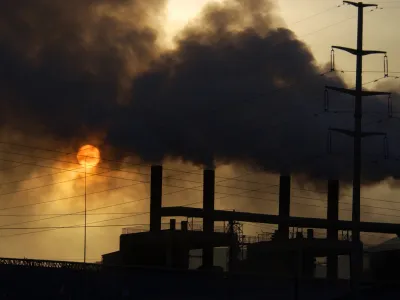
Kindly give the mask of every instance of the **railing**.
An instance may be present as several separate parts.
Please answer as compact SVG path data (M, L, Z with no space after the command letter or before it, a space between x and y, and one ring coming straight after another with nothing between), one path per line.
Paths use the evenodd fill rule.
M289 233L289 239L302 238L307 238L307 228L295 228L293 227L291 231ZM351 231L349 230L339 230L338 233L338 240L341 241L350 241L352 240ZM317 238L325 239L326 235L323 233L314 233L313 231L313 238Z
M128 228L123 228L122 230L122 234L131 234L136 233L145 232L149 231L149 229L132 227L126 227Z
M273 240L276 233L262 233L255 236L244 236L243 239L243 244L252 244L262 242L266 242L271 241ZM289 234L289 239L309 239L311 238L304 235L303 229L298 231L290 231ZM351 241L351 232L346 230L347 231L339 231L338 238L339 241ZM317 236L311 237L314 239L326 239L325 235L319 237Z
M58 261L38 260L26 259L2 258L0 258L0 265L20 266L31 267L53 268L60 269L86 270L100 270L102 266L96 262L96 264L90 263L85 264L85 263L74 262Z
M273 238L273 234L271 233L263 233L256 236L244 236L242 240L243 242L243 244L251 244L255 243L271 241Z
M243 244L248 244L262 242L271 241L274 237L274 233L267 232L269 233L262 233L255 236L243 236ZM302 238L307 239L307 229L303 228L293 228L289 233L289 239L293 239ZM149 224L144 226L140 226L124 228L122 230L122 234L130 234L146 232L150 230ZM338 236L338 241L351 241L351 231L345 230L340 230ZM188 222L187 231L195 231L199 232L203 231L203 227L202 223L196 223ZM214 232L223 233L228 233L228 227L220 226L214 226ZM170 223L163 223L161 227L162 230L170 230ZM312 237L316 239L320 238L324 239L326 238L325 234L319 234ZM180 225L177 224L176 230L181 230ZM322 235L319 238L318 235Z
M122 230L122 234L130 234L146 232L150 231L150 227L149 225L145 225L143 226L139 226L123 228ZM203 231L203 227L202 223L188 223L187 231ZM214 232L223 233L228 233L228 229L223 226L215 226L214 228ZM170 224L168 223L163 223L161 227L162 230L170 230ZM178 230L182 230L181 226L177 224L176 229Z
M339 233L339 240L346 241L352 241L352 238L351 231L347 230L341 230Z

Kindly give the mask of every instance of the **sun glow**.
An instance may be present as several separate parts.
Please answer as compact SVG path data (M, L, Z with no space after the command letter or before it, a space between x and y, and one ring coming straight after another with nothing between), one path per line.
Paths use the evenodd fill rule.
M79 163L83 166L86 166L86 168L92 168L96 166L100 161L100 152L98 148L94 146L90 145L83 145L79 150L77 155L77 159Z
M173 45L173 40L177 33L181 30L187 25L194 19L198 16L201 11L207 4L215 2L221 2L221 0L198 0L194 1L182 0L168 0L167 5L167 17L165 29L169 46Z

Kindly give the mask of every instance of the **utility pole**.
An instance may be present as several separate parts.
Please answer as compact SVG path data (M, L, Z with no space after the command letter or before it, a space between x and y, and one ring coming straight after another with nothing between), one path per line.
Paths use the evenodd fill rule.
M86 246L87 240L87 156L85 156L84 171L84 213L84 263L86 266L86 258L87 244Z
M84 168L84 219L84 268L84 298L87 299L88 281L88 275L86 262L87 248L87 155L85 155Z
M363 50L363 20L364 8L369 7L379 7L375 4L365 4L361 2L343 1L343 3L357 7L358 11L357 49L353 49L339 46L332 46L333 49L337 49L345 51L357 57L356 76L356 87L354 91L349 89L327 86L326 89L332 90L351 95L355 97L354 127L354 131L333 128L329 129L352 137L354 141L353 182L352 222L352 234L353 250L351 254L351 277L353 294L352 299L358 299L359 284L363 269L363 250L360 238L360 209L361 163L361 141L363 137L382 135L386 133L376 132L362 132L362 97L367 96L390 95L390 93L382 92L362 91L362 70L363 56L373 54L385 54L385 70L387 59L386 52L371 50L372 51Z

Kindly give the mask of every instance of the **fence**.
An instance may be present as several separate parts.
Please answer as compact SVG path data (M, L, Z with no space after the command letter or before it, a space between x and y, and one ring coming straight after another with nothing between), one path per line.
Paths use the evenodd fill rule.
M122 234L130 234L146 232L150 231L150 225L140 225L142 226L128 227L122 229ZM194 223L188 222L188 225L187 230L190 231L203 231L203 227L202 223ZM223 233L228 233L228 228L227 228L223 226L214 226L214 232ZM164 223L160 226L162 230L170 230L170 223ZM182 230L181 225L175 224L177 225L176 229L181 230Z

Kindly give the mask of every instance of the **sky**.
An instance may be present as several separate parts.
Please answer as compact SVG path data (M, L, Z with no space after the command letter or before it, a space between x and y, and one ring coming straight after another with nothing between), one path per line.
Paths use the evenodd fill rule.
M342 5L342 1L332 0L278 0L276 10L290 29L294 31L301 40L306 42L311 49L318 62L322 64L330 63L330 54L331 46L335 45L356 48L357 12L356 8ZM400 71L400 60L395 56L398 51L399 41L395 30L400 7L400 1L392 0L377 0L369 3L378 4L382 9L374 11L366 10L364 26L364 49L388 51L389 67L391 71ZM196 0L192 1L178 0L169 0L168 9L168 20L167 30L171 37L184 26L208 3L216 1L210 0ZM335 55L336 61L335 65L338 69L355 71L355 59L349 54L336 50ZM383 59L380 55L365 58L364 70L383 71ZM382 73L364 75L364 82L374 80L381 77ZM346 81L354 81L354 73L345 74Z
M34 234L23 227L71 226L71 224L82 224L83 216L75 213L83 210L84 176L81 168L76 172L62 172L81 166L70 162L73 157L39 150L32 151L21 146L8 150L26 154L13 157L18 161L30 160L28 154L47 159L39 163L49 167L37 169L29 174L31 181L25 181L18 170L1 176L4 208L12 207L16 209L0 209L2 216L1 226L16 227L21 229L0 231L0 238L7 242L0 243L0 257L23 257L62 260L82 260L83 229L36 229ZM89 213L88 222L93 224L88 230L88 257L90 261L99 261L101 254L117 250L122 225L146 224L148 220L148 167L131 167L134 162L127 160L122 171L110 171L114 166L106 161L90 172L110 172L104 175L88 177L87 196ZM345 6L335 0L278 0L275 13L282 18L282 22L309 46L318 64L322 66L330 62L331 44L355 48L356 38L356 8ZM381 79L375 84L369 84L368 88L380 88L381 83L396 84L400 79L395 79L396 74L400 75L400 59L396 58L400 45L400 40L395 29L400 11L400 1L377 0L383 9L365 13L364 45L366 49L388 51L390 78L383 79L383 59L380 55L365 58L364 68L373 72L364 74L363 82ZM239 181L227 181L217 186L217 208L270 213L276 213L277 186L278 180L276 175L254 173L242 167L229 165L216 168L220 180L240 176ZM190 205L199 207L201 174L198 168L179 163L167 164L166 176L171 177L166 181L165 193L172 193L164 197L164 205ZM369 220L398 222L400 206L393 202L399 192L387 181L363 189L364 219ZM170 47L174 47L174 36L196 17L202 8L212 0L169 0L165 28ZM326 194L306 190L315 190L315 186L295 185L293 192L294 197L296 214L302 216L325 217ZM335 51L336 70L355 71L355 59L348 54ZM261 230L272 231L274 227L245 224L247 234L253 234ZM341 206L341 218L349 219L349 197L343 196ZM388 237L365 234L364 239L369 243L376 243ZM346 72L341 74L350 85L354 82L354 72ZM259 190L246 196L226 197L232 194L239 194L251 190ZM120 219L130 212L137 214L134 218ZM301 206L302 201L313 201L311 205ZM179 200L175 195L181 188L188 189L179 194ZM131 190L133 180L140 182ZM4 183L17 184L17 194L14 186L9 186ZM351 192L347 189L342 192L348 196ZM56 218L64 214L62 222ZM116 220L102 222L112 217ZM62 198L66 201L52 201ZM32 205L43 202L48 204ZM49 179L46 174L53 174Z

